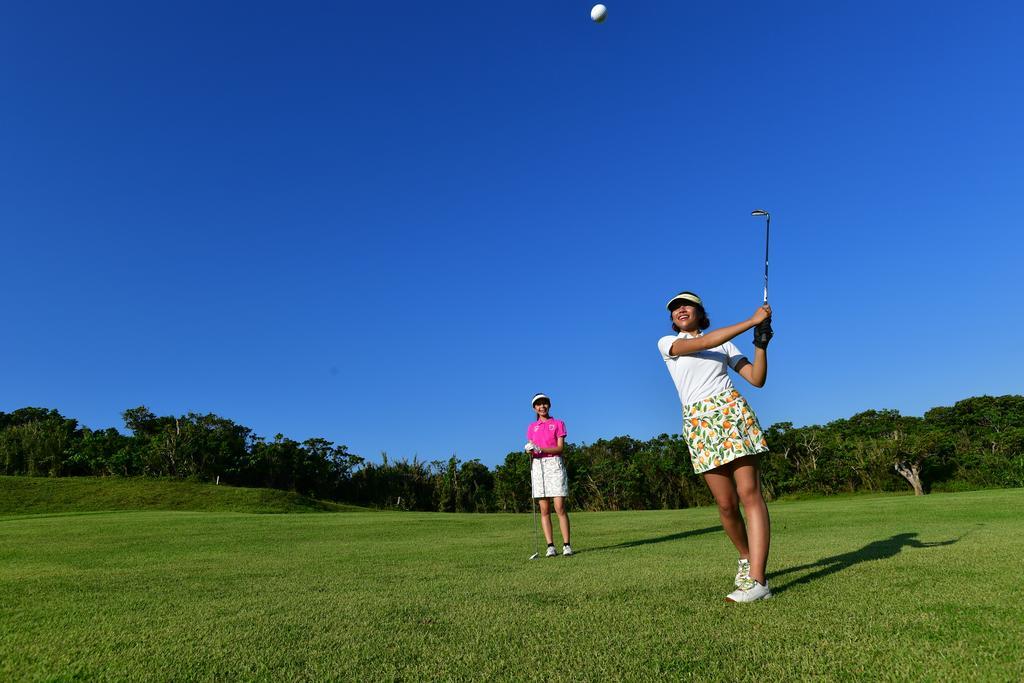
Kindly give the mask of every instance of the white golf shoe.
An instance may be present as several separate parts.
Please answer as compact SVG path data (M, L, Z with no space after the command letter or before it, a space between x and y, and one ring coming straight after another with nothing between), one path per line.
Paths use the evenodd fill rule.
M546 550L545 557L553 557L557 556L557 551L553 545L549 545Z
M573 552L571 546L568 544L564 544L563 547L563 553L562 551L563 556L572 556Z
M744 559L740 558L738 562L737 572L735 578L734 584L737 588L741 586L743 581L749 578L750 570L750 564L748 559Z
M762 584L751 578L747 577L739 586L736 590L725 597L726 601L740 603L745 603L768 599L772 595L767 585Z

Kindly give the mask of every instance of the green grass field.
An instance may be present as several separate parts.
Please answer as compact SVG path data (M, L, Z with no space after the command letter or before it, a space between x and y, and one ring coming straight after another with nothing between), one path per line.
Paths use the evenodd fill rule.
M852 497L773 503L772 601L750 605L726 604L736 561L713 508L667 511L573 514L575 557L527 561L537 542L530 515L464 515L385 512L268 515L218 512L126 512L0 516L0 679L5 680L633 680L1021 680L1024 676L1024 601L1018 591L1024 543L1024 489L929 495Z
M87 477L61 478L0 476L0 515L129 510L169 510L219 512L284 513L357 511L363 508L312 499L294 493L271 489L218 486L196 482L139 478L101 478Z

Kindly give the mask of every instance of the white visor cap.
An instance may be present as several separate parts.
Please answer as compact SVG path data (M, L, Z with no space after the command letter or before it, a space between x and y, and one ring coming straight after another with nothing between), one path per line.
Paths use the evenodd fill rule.
M702 301L698 295L688 291L683 291L676 295L666 304L666 308L671 311L673 304L679 301L684 301L698 305L703 307Z

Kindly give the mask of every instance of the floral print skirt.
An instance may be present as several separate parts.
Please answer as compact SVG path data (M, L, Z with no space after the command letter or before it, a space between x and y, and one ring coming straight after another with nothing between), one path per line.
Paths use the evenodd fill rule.
M756 417L746 401L737 390L733 389L682 407L683 435L688 445L694 471L699 474L721 466L743 456L765 452L769 449L766 440Z
M548 456L531 458L531 469L532 491L533 498L568 497L568 481L564 459L560 456Z

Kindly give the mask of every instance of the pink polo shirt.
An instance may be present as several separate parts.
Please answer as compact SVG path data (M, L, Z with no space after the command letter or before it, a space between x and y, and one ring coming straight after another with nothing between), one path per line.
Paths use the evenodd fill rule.
M554 418L550 418L545 421L537 420L529 425L527 431L527 438L535 444L543 448L557 448L558 444L558 437L565 437L567 433L565 425L562 421ZM536 457L558 457L559 454L544 454Z

